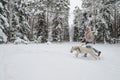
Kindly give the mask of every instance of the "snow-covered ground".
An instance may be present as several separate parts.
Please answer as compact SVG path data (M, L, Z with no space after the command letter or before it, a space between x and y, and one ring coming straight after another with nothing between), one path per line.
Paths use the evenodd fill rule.
M72 43L59 43L39 44L27 44L29 45L22 44L18 45L10 44L4 44L0 45L0 80L120 80L120 44L111 45L107 44L96 44L95 47L100 50L102 51L101 59L100 60L96 60L89 55L88 56L87 58L80 56L77 58L73 55L75 54L70 53L70 48L75 45L80 45L80 43L76 43L70 42Z

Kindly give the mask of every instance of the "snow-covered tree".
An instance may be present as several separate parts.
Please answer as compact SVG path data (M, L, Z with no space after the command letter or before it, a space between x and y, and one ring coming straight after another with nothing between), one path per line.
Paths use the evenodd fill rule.
M9 30L9 25L7 17L7 6L6 8L7 1L5 0L0 0L0 38L5 42L7 42L7 40L9 33L8 34Z
M53 21L53 31L54 29L53 33L52 31L53 41L55 40L56 41L68 41L69 39L69 27L68 23L69 9L69 0L56 0L55 4L55 8L54 12L55 10L55 15ZM56 30L59 28L57 28L59 25L60 32L58 33L61 33L56 35L55 33L59 30Z
M69 0L34 0L1 0L0 3L0 29L6 34L8 42L13 42L20 38L21 39L27 40L34 41L38 40L38 37L41 42L52 41L68 41L69 39L69 27L68 23L69 9ZM57 35L55 34L53 33L57 33Z
M84 17L81 10L80 11L79 7L76 6L74 11L74 15L73 26L72 25L73 29L74 32L73 33L73 41L80 41L80 40L84 33Z
M115 0L117 1L113 0L82 0L83 4L82 2L82 12L81 10L83 18L81 21L83 22L79 24L82 25L84 25L86 27L90 27L96 37L96 41L99 42L103 42L110 41L111 38L114 37L114 33L116 35L118 31L115 30L118 30L116 26L117 26L116 21L117 23L115 15L118 15L116 14L115 13L115 3L119 1ZM77 18L74 19L77 20ZM73 24L76 25L76 23Z
M26 10L29 15L28 18L29 18L28 21L31 28L31 33L32 33L31 35L36 38L34 40L38 38L41 35L37 33L41 31L42 30L37 29L41 27L44 28L41 33L44 33L45 31L46 36L46 40L44 41L48 40L46 41L54 41L54 38L56 39L56 37L54 37L54 31L55 32L57 31L56 28L57 25L62 24L61 27L62 28L63 28L60 34L58 34L59 37L59 35L63 36L61 38L62 41L66 39L67 41L69 38L69 34L68 30L69 32L68 21L68 15L69 9L68 4L69 6L69 1L67 0L63 1L65 0L38 0L34 1L30 1L27 3L28 5ZM55 40L55 41L59 41L60 40ZM45 24L40 24L43 23ZM61 22L60 20L61 18ZM57 22L59 23L56 23Z
M115 4L117 15L116 14L117 20L117 29L118 27L117 32L118 32L117 35L119 39L120 37L120 1L118 0Z
M30 32L29 26L26 20L25 16L26 16L24 8L25 6L23 1L8 1L8 5L9 9L8 7L9 12L8 17L10 26L9 31L10 34L9 39L10 42L14 42L17 38L18 37L22 39L24 39L24 38L28 40Z
M47 34L48 36L46 23L45 14L43 13L41 14L39 14L38 23L39 23L37 28L38 28L37 36L38 38L41 37L41 42L44 43L42 42L47 42L48 37Z

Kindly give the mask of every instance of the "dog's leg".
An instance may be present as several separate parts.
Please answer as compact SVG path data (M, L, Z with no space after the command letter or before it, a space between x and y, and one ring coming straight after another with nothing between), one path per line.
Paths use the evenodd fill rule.
M96 58L100 60L100 58L94 51L92 52Z
M90 52L90 53L97 61L97 57L98 57L94 52Z
M98 56L96 53L92 52L95 56Z
M86 54L85 52L84 57L87 57L87 53Z
M94 52L93 52L96 58L100 60L100 57Z
M79 53L76 53L75 56L78 57Z
M79 53L78 49L77 52L75 55L77 58L79 54Z

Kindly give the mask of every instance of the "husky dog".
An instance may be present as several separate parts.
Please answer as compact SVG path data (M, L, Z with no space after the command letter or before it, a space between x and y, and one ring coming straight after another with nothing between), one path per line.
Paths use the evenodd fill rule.
M76 52L75 56L78 57L79 54L84 54L85 56L86 53L91 55L92 56L96 59L99 59L98 55L96 55L92 48L91 46L91 48L87 48L83 46L74 46L71 48L71 52L72 54L75 50Z

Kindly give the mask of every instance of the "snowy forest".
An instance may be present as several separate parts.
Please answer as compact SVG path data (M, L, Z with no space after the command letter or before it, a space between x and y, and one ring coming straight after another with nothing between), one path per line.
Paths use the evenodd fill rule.
M120 42L120 0L81 0L82 2L81 8L80 8L76 6L74 12L74 17L73 24L69 26L69 18L70 4L70 0L0 0L0 43L13 43L17 41L26 42L44 43L47 42L59 42L76 41L80 41L80 40L84 34L84 31L85 27L90 27L94 34L96 38L95 42L102 42L115 43Z

